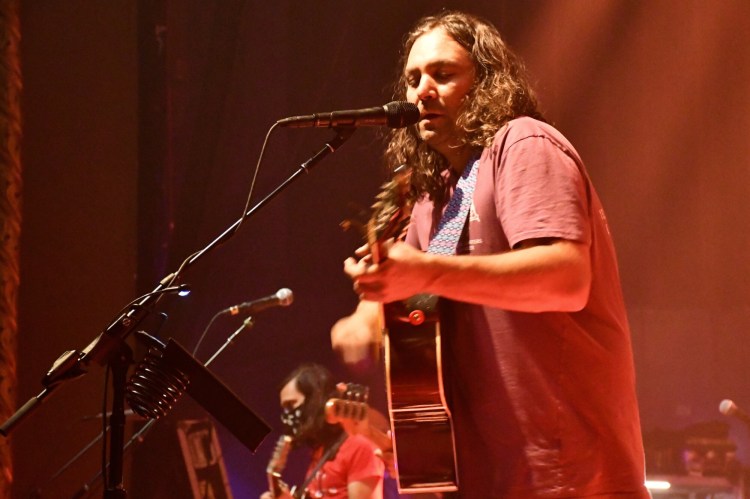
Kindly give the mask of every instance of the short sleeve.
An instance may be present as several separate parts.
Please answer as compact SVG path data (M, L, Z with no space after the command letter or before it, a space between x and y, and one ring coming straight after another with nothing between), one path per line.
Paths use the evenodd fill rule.
M591 236L588 209L587 181L573 156L558 142L543 133L510 133L504 149L499 155L496 178L496 212L511 248L524 240L538 238L559 238L589 243Z

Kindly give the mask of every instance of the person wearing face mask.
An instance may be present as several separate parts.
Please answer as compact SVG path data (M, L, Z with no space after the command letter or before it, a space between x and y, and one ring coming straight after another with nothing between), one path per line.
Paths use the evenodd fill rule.
M356 432L353 427L327 423L325 410L326 402L340 393L328 369L318 364L306 363L299 366L284 379L280 392L281 418L285 433L293 438L294 447L307 447L311 452L310 464L303 484L292 494L285 485L281 485L281 494L274 496L279 499L300 498L383 499L383 480L385 467L378 448L365 436ZM260 499L270 499L274 497L268 490Z
M377 342L379 303L389 304L423 293L439 296L440 336L446 401L453 417L459 493L461 498L603 498L640 499L648 497L630 335L613 243L604 210L578 153L563 134L544 120L521 63L491 23L466 13L446 11L420 19L406 37L393 97L417 104L421 120L414 126L389 132L385 159L388 166L410 169L410 197L414 204L406 237L382 243L385 256L376 260L363 249L343 264L361 301L354 313L338 321L331 330L332 343L348 364L366 363L372 342Z

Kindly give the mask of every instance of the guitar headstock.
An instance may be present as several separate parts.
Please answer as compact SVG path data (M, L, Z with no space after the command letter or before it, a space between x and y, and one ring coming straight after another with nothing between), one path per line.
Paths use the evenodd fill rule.
M410 185L411 171L406 165L401 165L393 171L391 179L382 185L380 190L372 207L372 213L367 225L367 233L366 238L375 263L383 260L385 256L382 252L380 245L389 239L402 237L408 225L411 212Z
M365 386L352 383L342 384L337 385L339 389L339 396L329 399L326 403L325 408L326 420L329 424L352 422L359 422L365 420L368 414L368 408L369 388Z
M369 388L365 386L350 383L346 384L340 383L337 387L339 391L339 395L328 400L325 407L326 421L331 424L339 423L349 435L358 434L369 439L379 450L381 457L389 470L395 474L393 459L393 445L387 419L375 409L371 409L368 404Z
M410 170L404 164L394 169L390 179L382 184L373 204L369 209L350 203L349 210L354 214L346 218L339 224L344 231L356 231L371 247L377 243L399 236L405 229L408 224L410 213L410 203L409 196L411 188L410 181Z

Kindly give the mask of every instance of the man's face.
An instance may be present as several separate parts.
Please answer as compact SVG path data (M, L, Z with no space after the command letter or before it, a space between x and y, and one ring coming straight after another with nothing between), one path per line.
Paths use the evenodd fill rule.
M455 122L465 98L474 83L475 69L469 53L440 27L419 36L414 43L409 53L404 71L407 84L406 97L408 101L417 104L421 114L421 118L417 126L421 137L429 146L444 155L448 156L451 148L459 144L460 131L456 129Z

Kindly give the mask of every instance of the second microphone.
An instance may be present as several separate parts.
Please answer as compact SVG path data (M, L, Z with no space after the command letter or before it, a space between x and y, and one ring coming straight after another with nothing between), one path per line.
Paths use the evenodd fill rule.
M289 306L293 301L293 292L287 288L282 288L273 294L259 299L238 304L221 311L221 313L227 313L231 315L237 315L241 313L246 314L251 314L259 312L268 308L279 306Z

